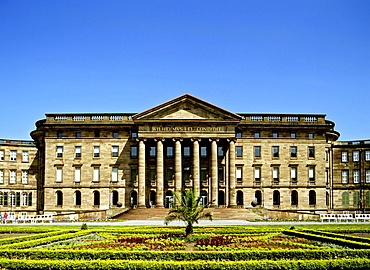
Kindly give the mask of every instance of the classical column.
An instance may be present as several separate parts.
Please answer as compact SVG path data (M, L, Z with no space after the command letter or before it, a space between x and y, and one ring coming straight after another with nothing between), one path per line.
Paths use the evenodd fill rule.
M182 139L174 139L175 141L175 191L180 191L182 188L182 154L181 143Z
M139 157L138 176L138 207L141 208L145 208L146 206L145 200L146 186L145 172L146 168L145 151L145 140L147 139L140 139L139 142Z
M192 139L193 143L193 186L196 191L198 196L200 193L200 162L199 143L199 139L195 138L196 139Z
M217 154L218 156L217 149L217 139L212 139L211 142L211 195L212 205L213 207L218 206L218 161Z
M159 138L161 139L156 139L157 143L157 183L156 202L156 207L161 208L165 207L164 206L164 202L163 200L164 196L163 191L164 193L164 170L163 147L163 143L164 139Z
M229 164L230 164L229 173L229 207L235 208L237 206L236 203L236 176L235 159L236 155L235 154L235 141L232 139L231 138L229 145L229 155L230 159Z

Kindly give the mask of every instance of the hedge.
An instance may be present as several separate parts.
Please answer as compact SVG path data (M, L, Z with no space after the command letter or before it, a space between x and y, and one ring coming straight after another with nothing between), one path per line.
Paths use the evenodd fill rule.
M20 269L51 270L90 269L109 270L113 269L158 270L171 270L175 269L190 270L201 270L205 269L214 270L257 270L261 269L272 270L278 269L295 270L340 269L344 270L347 269L370 269L370 259L346 259L324 260L307 260L277 261L269 260L249 261L227 262L201 261L170 262L168 261L132 261L118 260L114 261L106 260L83 261L51 260L30 260L0 259L0 267L7 269Z

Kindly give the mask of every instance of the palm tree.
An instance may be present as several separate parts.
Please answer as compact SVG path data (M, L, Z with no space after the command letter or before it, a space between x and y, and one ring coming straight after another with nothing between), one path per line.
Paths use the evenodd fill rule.
M193 224L198 222L201 219L208 219L212 221L213 213L209 212L204 213L204 209L209 207L212 202L202 205L200 204L202 197L198 195L195 189L191 189L187 190L183 190L179 192L172 192L175 197L175 202L172 206L174 207L169 210L164 222L167 226L171 221L178 220L182 221L186 223L186 237L190 237L193 232Z

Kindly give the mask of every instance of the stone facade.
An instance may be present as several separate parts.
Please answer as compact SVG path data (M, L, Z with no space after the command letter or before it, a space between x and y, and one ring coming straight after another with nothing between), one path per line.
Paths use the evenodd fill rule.
M122 209L140 207L168 208L173 200L172 191L194 187L202 197L203 203L212 202L212 207L229 207L233 208L262 207L272 211L280 211L315 214L330 211L364 211L370 207L369 189L370 181L370 144L350 142L344 145L337 141L339 133L334 130L334 123L325 119L325 115L289 114L235 114L190 95L186 94L138 114L47 114L46 118L36 123L36 130L30 133L35 142L30 145L4 143L0 145L7 151L29 147L30 159L33 166L31 179L35 203L27 211L40 211L63 214L91 212L100 217ZM15 166L19 172L26 169L22 163L11 163L6 156L4 161L0 161L0 170L9 171L8 166ZM346 169L350 175L356 174L356 179L343 184L342 173ZM5 174L3 188L9 192L10 185ZM348 162L342 162L342 151L348 151ZM359 151L359 161L353 161L353 151ZM346 195L342 192L347 192L350 198L348 204ZM3 206L2 211L10 210L8 206ZM16 207L15 211L24 210Z

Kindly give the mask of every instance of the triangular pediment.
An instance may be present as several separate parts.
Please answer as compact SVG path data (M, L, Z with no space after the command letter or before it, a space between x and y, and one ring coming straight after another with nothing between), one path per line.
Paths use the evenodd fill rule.
M137 114L133 116L134 120L189 120L195 119L202 120L240 120L241 116L238 115L221 108L188 94L186 94L169 101Z

